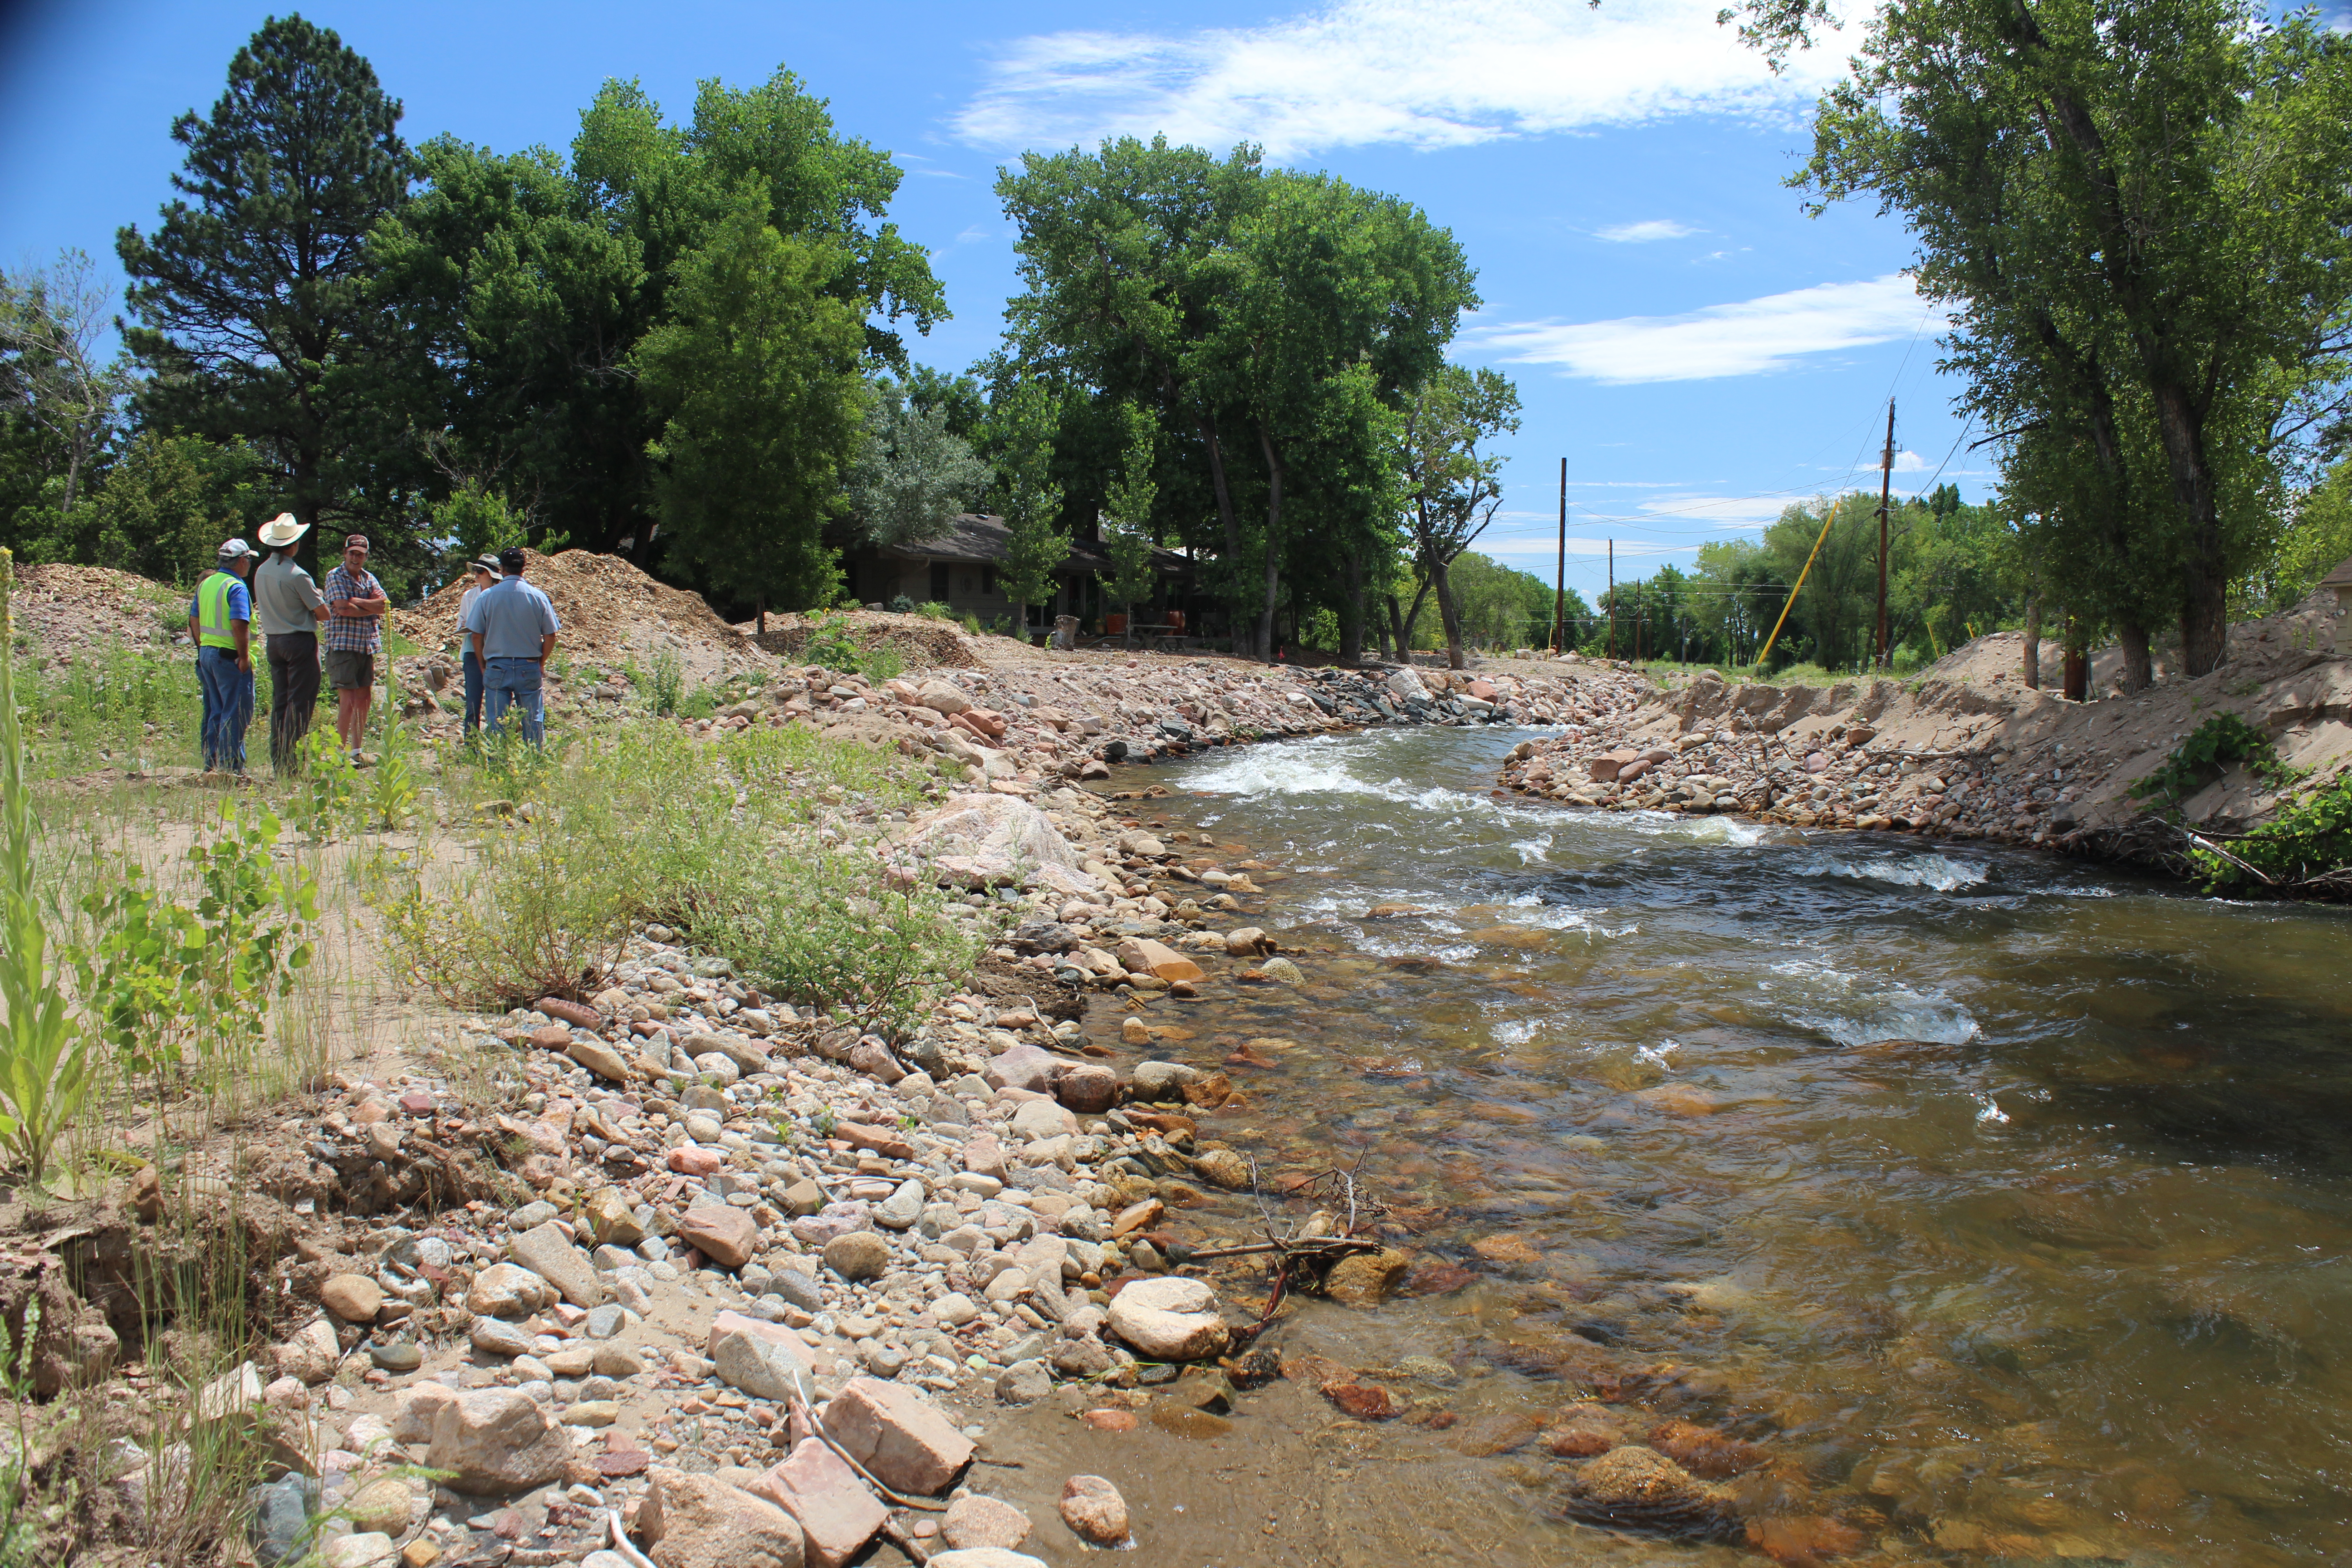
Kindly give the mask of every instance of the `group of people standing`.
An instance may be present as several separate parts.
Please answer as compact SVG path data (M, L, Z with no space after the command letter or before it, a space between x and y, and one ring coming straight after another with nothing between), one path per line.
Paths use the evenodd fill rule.
M368 567L370 542L365 534L350 534L323 589L296 560L296 546L310 526L282 513L258 531L265 555L236 537L221 544L215 571L198 583L188 614L204 702L201 744L205 771L245 772L245 736L254 707L252 633L257 626L271 675L270 750L273 767L281 773L294 773L316 709L322 673L336 692L337 739L355 763L360 762L390 598ZM543 742L543 669L561 626L548 596L523 580L524 552L511 547L468 563L472 581L461 598L467 735L471 738L485 721L498 729L512 709L524 738L535 747Z

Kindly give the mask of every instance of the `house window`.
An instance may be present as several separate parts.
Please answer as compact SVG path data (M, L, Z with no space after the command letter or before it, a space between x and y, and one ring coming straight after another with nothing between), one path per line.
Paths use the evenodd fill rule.
M950 596L950 569L945 563L933 563L930 567L930 598L936 602L945 602Z
M982 574L982 592L983 595L993 595L996 592L995 574L992 567L983 567Z

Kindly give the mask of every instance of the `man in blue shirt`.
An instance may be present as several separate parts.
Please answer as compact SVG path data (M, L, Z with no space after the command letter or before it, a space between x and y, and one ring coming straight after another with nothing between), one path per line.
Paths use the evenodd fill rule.
M518 709L522 737L536 748L542 743L544 715L542 688L545 661L556 647L560 623L548 595L524 580L525 556L521 548L510 546L500 552L501 581L480 592L464 618L471 647L483 670L485 691L484 725L488 731L499 731L509 708Z
M255 693L250 648L251 598L245 579L252 565L253 552L242 539L229 539L219 548L215 570L200 582L191 602L189 634L197 649L197 668L203 699L200 741L205 772L226 769L242 774L246 764L244 736L250 721Z

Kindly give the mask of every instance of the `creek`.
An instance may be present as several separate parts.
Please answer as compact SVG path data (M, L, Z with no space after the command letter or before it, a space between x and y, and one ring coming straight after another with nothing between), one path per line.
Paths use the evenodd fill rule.
M2034 854L1890 836L1810 836L1717 817L1580 811L1489 794L1514 731L1387 731L1214 752L1115 780L1176 792L1118 808L1280 868L1247 909L1306 972L1304 986L1217 986L1210 998L1151 1010L1176 1028L1154 1053L1227 1070L1247 1103L1200 1127L1277 1172L1349 1163L1394 1212L1427 1289L1368 1312L1313 1302L1277 1336L1388 1383L1424 1419L1345 1429L1346 1475L1390 1460L1367 1512L1490 1562L1733 1560L1727 1546L1620 1539L1559 1517L1559 1461L1527 1445L1467 1458L1454 1433L1544 1418L1595 1388L1647 1421L1685 1418L1759 1446L1770 1462L1729 1483L1743 1512L1832 1517L1860 1531L1857 1562L2066 1558L2246 1565L2346 1560L2352 1548L2352 926L2343 910L2231 902ZM1224 1468L1257 1474L1269 1538L1286 1487L1270 1444L1244 1445ZM1245 1200L1221 1195L1184 1227L1241 1240L1256 1227ZM1339 1414L1293 1392L1273 1418L1329 1447ZM1358 1560L1327 1542L1297 1561ZM1242 1560L1203 1540L1201 1562Z

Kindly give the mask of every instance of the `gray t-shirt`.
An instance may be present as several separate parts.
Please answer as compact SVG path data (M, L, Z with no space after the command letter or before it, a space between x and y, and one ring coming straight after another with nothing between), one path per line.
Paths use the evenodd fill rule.
M560 631L559 620L547 595L520 576L508 576L480 593L464 616L466 632L484 634L482 656L485 661L504 658L538 658L543 636Z
M256 628L265 636L316 632L318 623L310 610L324 604L323 597L312 576L289 557L273 556L256 570L251 584Z

